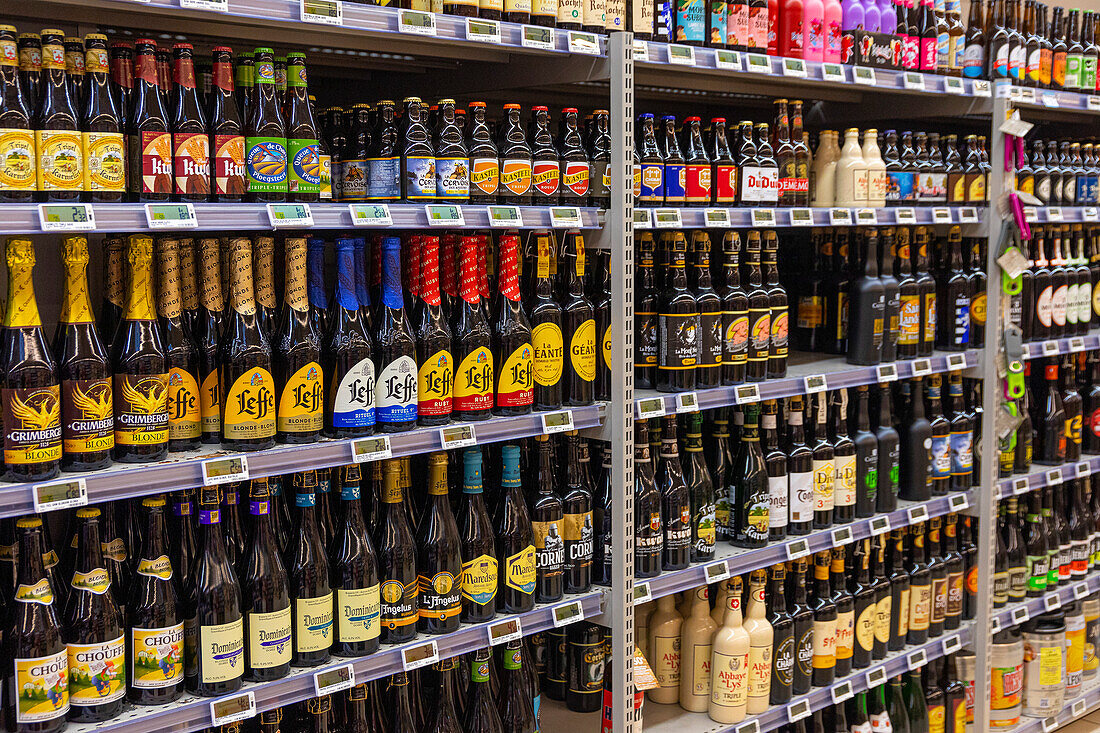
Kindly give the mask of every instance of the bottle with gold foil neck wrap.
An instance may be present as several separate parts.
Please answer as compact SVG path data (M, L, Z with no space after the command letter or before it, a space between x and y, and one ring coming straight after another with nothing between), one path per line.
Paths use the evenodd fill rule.
M435 235L424 235L421 239L420 263L422 267L419 286L420 294L416 316L416 341L418 369L418 400L417 413L419 425L426 426L446 424L449 420L453 407L454 364L452 348L452 334L441 304L439 274L439 237Z
M585 294L587 259L583 238L580 232L571 230L564 234L559 261L564 269L565 277L562 288L563 336L565 355L563 362L563 404L567 406L579 406L593 404L597 350L597 344L594 309L591 301Z
M111 87L107 43L107 36L96 33L85 36L83 48L75 44L74 61L77 57L83 62L87 80L86 86L80 81L73 85L74 90L85 92L80 110L80 127L85 159L83 186L85 199L94 203L122 201L126 188L126 178L124 154L125 145L121 111L117 107L114 93Z
M460 535L448 500L447 453L437 452L428 456L428 500L417 531L417 568L419 588L419 614L418 631L430 634L441 634L456 631L459 627L462 608L462 589L463 565Z
M342 235L336 239L337 279L335 291L328 315L328 329L324 341L324 371L328 379L328 387L325 391L325 435L332 438L365 436L374 433L376 421L374 345L356 294L354 239ZM323 243L313 245L318 240L310 240L308 257L311 263L317 258L318 270L310 266L310 297L316 306L316 296L323 293L323 285L320 281L319 267L323 262Z
M482 307L478 279L478 237L464 235L461 239L460 280L460 298L452 315L453 352L455 363L453 418L460 421L481 420L490 417L493 405L493 355L491 351L491 330Z
M399 459L390 459L383 463L383 488L381 494L381 515L375 523L374 544L377 550L381 603L381 641L392 644L410 641L416 636L419 604L416 562L417 551L407 512L404 508L400 483L401 468Z
M123 312L125 293L125 278L126 244L122 237L106 236L102 243L104 254L104 296L100 316L100 333L108 348L113 343Z
M218 360L219 341L224 317L224 299L222 287L220 241L215 238L204 238L199 241L201 288L199 308L193 327L193 335L198 346L200 390L200 411L202 423L202 442L206 444L220 443L222 422L221 409L221 387L219 383Z
M30 90L23 86L18 61L16 27L4 24L0 29L0 129L2 137L3 160L0 160L0 178L5 182L0 194L0 202L32 202L37 187L36 156L35 142L32 121L34 113Z
M496 382L495 413L501 415L517 415L530 413L534 398L533 383L533 353L531 328L522 304L519 287L519 237L517 232L509 231L502 236L499 242L500 260L498 314L492 326L492 341L493 361L499 365L496 369Z
M64 297L53 349L58 358L58 379L61 385L62 431L63 452L60 465L67 471L95 470L111 465L111 450L114 446L114 427L111 368L107 353L96 329L88 293L87 268L89 258L87 241L84 236L72 236L64 240L62 253L65 272Z
M179 264L179 240L171 238L158 240L157 249L159 295L158 300L158 316L168 370L167 387L168 429L169 434L168 447L171 452L194 450L199 447L201 436L201 419L198 375L198 354L187 322L182 313Z
M271 374L272 351L266 335L260 326L260 318L253 293L252 246L248 238L238 237L230 241L230 306L219 351L219 364L222 405L222 444L248 452L273 447L276 430L275 384Z
M188 326L193 337L196 333L199 316L199 303L196 241L192 238L181 238L179 246L179 274L181 297L182 317Z
M8 295L4 321L3 388L4 463L7 481L43 480L58 475L62 455L61 396L57 376L57 366L43 331L33 284L35 253L30 239L11 238L7 241Z
M278 422L278 441L286 443L307 443L316 441L324 424L324 380L321 365L321 337L314 320L310 317L306 279L306 239L301 237L290 237L285 240L285 290L283 306L272 339L274 355L274 373L279 396L277 408Z
M269 236L256 236L253 243L253 268L255 295L255 301L257 308L257 322L264 335L271 341L273 331L277 318L277 302L274 279L274 238Z

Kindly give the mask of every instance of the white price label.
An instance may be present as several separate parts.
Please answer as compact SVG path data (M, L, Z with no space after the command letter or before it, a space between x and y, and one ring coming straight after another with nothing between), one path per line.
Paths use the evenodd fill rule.
M782 72L784 76L798 78L806 78L807 71L804 59L784 57L782 59Z
M1029 88L1025 88L1013 87L1013 92L1019 92L1019 101L1023 103L1035 104L1037 101L1035 89Z
M947 355L947 367L949 371L964 370L967 366L967 359L965 354L961 353L955 353Z
M393 221L389 208L387 204L348 204L353 226L359 227L392 227Z
M432 227L440 227L459 228L465 226L463 212L460 206L447 204L432 204L424 206L428 225Z
M487 627L487 634L490 647L511 641L521 639L523 635L521 621L519 617L512 617L492 624Z
M898 373L896 364L892 363L887 364L881 364L876 367L876 376L878 382L890 382L898 380Z
M960 223L975 223L979 221L979 217L977 209L974 207L964 207L959 210L959 219ZM953 77L948 77L949 79Z
M256 713L255 699L253 691L249 691L229 697L223 697L210 702L211 724L216 727L245 720L254 717Z
M87 505L88 501L86 482L85 478L72 478L35 484L32 491L32 498L35 512L40 514L51 511Z
M972 86L972 91L975 96L990 97L992 93L990 83L988 80L975 80L971 82Z
M392 458L392 450L389 436L378 435L354 440L350 443L353 461L357 463L370 462Z
M301 0L301 21L340 26L342 25L342 4L340 0Z
M1046 611L1052 611L1062 607L1062 602L1060 597L1055 593L1044 598L1044 607Z
M1083 478L1091 475L1092 471L1091 464L1087 461L1083 461L1076 464L1075 469L1075 476L1078 478Z
M908 655L907 660L907 665L909 670L913 670L925 665L927 661L925 651L922 649Z
M704 210L704 216L705 226L709 228L731 228L730 214L728 209L716 208L709 208Z
M522 214L519 208L514 206L486 206L490 226L496 228L518 228L523 226Z
M1026 222L1036 222L1038 219L1038 213L1036 207L1023 207L1023 214Z
M1013 485L1013 494L1018 495L1029 491L1029 480L1025 477L1021 477L1014 480Z
M1060 351L1060 347L1058 342L1054 340L1049 340L1042 343L1042 352L1044 356L1049 356L1058 355Z
M872 688L877 687L885 682L886 678L886 673L884 667L878 667L866 673L865 678L866 684L869 689Z
M202 461L201 468L204 486L211 486L249 480L249 471L246 456L231 456L209 459Z
M704 578L708 584L719 582L728 579L731 575L730 570L727 562L723 560L711 563L704 567Z
M649 58L648 43L643 40L639 40L635 39L633 42L633 57L635 61L648 62Z
M1086 109L1091 110L1100 110L1100 96L1089 95L1086 100Z
M651 590L648 582L634 584L633 593L633 603L637 605L651 601Z
M877 86L877 78L875 70L869 67L857 66L853 66L853 81L857 84L871 86Z
M873 535L881 534L890 531L891 525L888 515L881 515L872 518L869 524L870 533Z
M750 211L751 222L754 227L758 227L775 226L776 222L775 213L774 209L766 208L761 209L755 208Z
M878 224L876 209L868 209L858 209L856 212L855 223L862 226L872 226Z
M1063 479L1060 468L1054 468L1047 471L1045 475L1046 479L1046 485L1051 486L1061 484Z
M93 206L88 203L76 203L72 204L38 204L40 226L43 231L93 231L96 227Z
M313 228L314 222L309 204L299 203L295 204L266 204L270 223L273 228Z
M653 210L655 228L670 228L679 229L683 227L680 209L673 208L659 208Z
M1089 591L1087 582L1080 582L1074 586L1072 592L1075 599L1080 600L1089 595Z
M746 70L751 73L766 74L771 73L771 69L770 58L765 54L747 53L745 57L746 61Z
M808 540L804 538L789 542L785 545L787 560L794 560L809 555L811 551Z
M577 31L568 31L568 48L570 53L574 53L588 55L600 55L600 46L598 38L595 34L587 32Z
M753 719L737 727L735 733L759 733L759 724L757 720Z
M794 722L800 720L809 716L812 711L808 700L804 698L796 702L789 704L787 709L789 722Z
M501 26L499 21L495 20L467 17L466 22L466 39L472 41L499 44L502 42Z
M903 88L910 90L914 90L925 91L925 83L924 76L918 72L905 72L903 76Z
M950 94L963 95L965 92L964 85L962 79L957 77L945 77L944 91Z
M791 226L812 226L814 222L812 209L807 208L792 208L789 213Z
M148 225L150 229L180 229L197 228L197 221L193 204L187 202L166 204L146 203L144 207Z
M584 619L584 612L580 601L572 601L552 607L551 613L554 627L560 627Z
M228 0L180 0L180 7L184 9L193 9L218 12L229 12Z
M724 70L741 71L742 67L741 55L738 51L722 50L717 50L715 58L716 68Z
M756 384L747 384L743 385L739 385L735 387L735 399L737 404L745 404L757 402L760 400L759 386Z
M551 50L555 48L555 36L554 29L541 26L524 25L522 28L521 45L524 47L547 50Z
M910 525L927 520L928 516L927 506L921 504L907 508L907 514Z
M1049 108L1059 108L1059 103L1057 95L1052 92L1042 92L1042 101L1043 105Z
M852 541L852 532L850 527L846 526L832 530L831 534L832 544L835 547L839 547Z
M854 696L854 692L850 681L846 680L833 686L830 690L831 699L834 704L838 704L847 700Z
M851 210L844 208L833 208L829 210L830 224L834 226L845 225L852 225Z
M805 376L804 381L805 390L808 394L812 394L827 391L827 379L824 374Z
M895 222L898 224L916 224L916 213L914 208L903 207L895 209Z
M401 32L422 35L429 35L433 36L437 35L436 21L436 17L435 13L406 9L401 9L399 12L399 26L398 30Z
M668 53L669 63L676 65L695 66L695 55L693 47L679 44L670 44L668 47Z
M575 430L572 410L566 410L544 413L540 415L544 434L550 434L570 431Z
M823 80L827 82L846 82L845 67L837 63L824 63L822 66L822 72Z
M676 394L675 402L676 412L679 413L696 412L700 410L697 393L695 392L685 392Z
M1085 207L1082 211L1082 219L1085 221L1092 221L1094 222L1100 220L1100 211L1095 207Z
M313 676L315 692L317 697L350 689L355 686L355 678L354 667L351 663L316 672Z
M953 635L942 640L942 649L945 656L955 653L961 646L961 638L957 635Z
M1077 352L1085 350L1085 346L1084 337L1072 337L1069 341L1069 348L1071 352Z
M932 373L932 368L931 361L926 358L922 359L918 359L911 362L912 375L915 377L928 375Z
M634 207L633 212L633 223L635 229L648 229L652 228L651 209Z
M476 433L473 425L466 424L443 427L439 431L442 450L449 450L477 445Z
M1029 609L1025 606L1021 606L1012 610L1011 615L1012 621L1016 624L1021 624L1029 620L1030 616Z
M1063 221L1063 209L1060 207L1047 207L1046 210L1047 220L1051 222L1059 222Z
M1074 718L1079 717L1084 714L1087 708L1086 700L1080 699L1071 704L1071 712Z
M952 512L956 512L961 511L969 507L969 501L967 495L959 493L961 494L955 494L949 497L949 507Z
M580 227L582 223L580 209L577 207L550 207L550 213L551 227L556 229L561 228L576 228Z
M664 416L666 412L663 398L659 397L637 400L638 419L650 419Z
M1041 721L1041 727L1044 733L1049 733L1055 730L1059 727L1059 724L1056 716L1045 718Z
M952 223L952 216L950 208L942 207L935 207L932 211L933 224L948 224Z
M430 641L410 647L403 648L401 651L402 655L402 664L403 668L406 672L436 663L439 659L438 649L435 639Z

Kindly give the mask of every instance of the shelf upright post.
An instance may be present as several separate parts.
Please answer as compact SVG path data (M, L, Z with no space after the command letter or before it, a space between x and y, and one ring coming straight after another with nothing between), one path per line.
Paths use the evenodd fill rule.
M611 248L612 331L611 356L611 399L606 412L606 425L611 441L614 521L612 526L613 580L604 615L612 630L612 733L633 733L642 727L635 719L632 662L635 649L633 605L634 573L634 488L633 307L633 139L634 99L633 33L615 32L609 35L608 56L610 79L612 172L611 200L601 234L605 245Z

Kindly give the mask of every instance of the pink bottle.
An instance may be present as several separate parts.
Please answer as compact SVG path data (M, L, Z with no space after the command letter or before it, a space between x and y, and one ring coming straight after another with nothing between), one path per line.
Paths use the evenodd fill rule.
M804 58L809 61L821 62L825 60L825 41L824 0L803 0Z
M804 58L804 42L803 19L804 13L803 0L780 0L779 23L779 55L794 58Z
M824 10L824 21L825 41L824 62L841 62L842 58L841 48L842 44L842 10L840 0L823 0Z

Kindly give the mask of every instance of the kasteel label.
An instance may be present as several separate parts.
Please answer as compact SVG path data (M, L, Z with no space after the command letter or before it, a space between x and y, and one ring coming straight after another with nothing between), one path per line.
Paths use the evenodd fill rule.
M98 705L113 702L125 696L126 672L125 668L126 646L124 635L113 640L92 644L67 644L70 702L74 705Z
M501 164L500 182L508 191L510 195L521 196L527 195L530 190L532 182L532 162L528 159L505 159Z
M11 191L34 191L37 187L37 164L34 134L33 131L7 128L0 128L0 189Z
M201 433L201 420L198 389L198 383L194 376L185 370L174 366L168 374L167 387L168 427L170 440L185 440L199 437Z
M86 191L101 192L121 192L125 190L125 181L124 139L121 133L95 132L82 132L82 141L85 155L84 174L84 187ZM0 163L0 182L2 182L3 163ZM0 147L3 142L0 136Z
M473 350L462 360L455 374L454 389L454 410L459 411L467 411L489 409L493 407L493 355L487 347L478 347Z
M289 605L283 609L267 613L252 612L248 614L248 664L250 668L265 669L278 667L291 661L292 655L292 633L291 610Z
M496 404L503 407L524 406L530 406L533 402L533 389L532 372L533 350L531 343L523 343L514 350L507 358L498 372L498 383L496 399Z
M591 173L589 164L585 161L563 161L561 175L561 184L575 195L579 197L588 195L590 184L590 177Z
M97 380L66 380L61 384L64 410L62 429L62 443L64 453L82 453L108 450L114 447L114 415L111 382L109 378Z
M452 412L454 372L453 359L449 351L440 350L424 360L418 370L418 417L434 417L448 415Z
M547 197L556 197L561 181L561 174L557 160L546 161L542 160L532 162L532 184L536 192L536 198Z
M373 426L376 422L375 395L376 397L374 363L369 355L346 372L337 384L335 372L333 376L333 426L340 428Z
M9 684L19 691L18 701L15 705L15 723L41 723L65 716L70 708L69 676L67 651L63 650L55 654L33 658L14 658L14 677Z
M24 465L60 460L62 451L61 407L59 385L36 388L3 389L4 458L6 463Z
M471 193L475 195L485 195L496 196L500 183L500 173L499 162L497 158L472 158L470 162L471 168L470 175Z
M269 372L261 367L255 367L237 377L226 396L223 423L223 433L226 438L244 440L272 437L276 432L274 382Z
M180 623L174 626L148 629L133 627L130 634L130 644L133 673L132 687L142 689L158 689L182 683L184 674L183 652L184 642L184 624Z
M379 583L366 588L352 589L336 589L335 594L336 598L337 632L338 639L342 642L351 643L368 641L379 637L381 628L380 623L381 607Z
M570 343L570 358L574 371L585 381L594 381L595 377L596 350L595 333L595 319L587 319L575 330Z
M315 362L309 362L289 377L281 392L277 413L278 431L285 433L306 433L319 431L323 428L324 414L324 391L321 365Z

